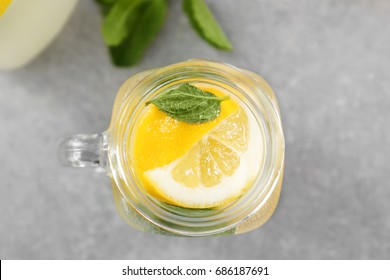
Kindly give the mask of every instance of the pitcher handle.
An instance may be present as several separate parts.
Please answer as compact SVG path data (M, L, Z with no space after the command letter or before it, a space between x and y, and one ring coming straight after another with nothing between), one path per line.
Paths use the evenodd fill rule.
M107 169L108 161L108 145L107 136L103 133L98 134L79 134L68 137L62 139L58 146L58 157L61 164L65 166L76 167L87 167L100 168Z

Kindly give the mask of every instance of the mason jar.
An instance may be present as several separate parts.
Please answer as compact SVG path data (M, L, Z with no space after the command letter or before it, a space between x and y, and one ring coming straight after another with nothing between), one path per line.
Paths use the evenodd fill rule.
M120 87L115 100L110 126L105 132L91 135L79 134L63 139L59 147L59 158L64 165L76 167L94 167L105 171L112 181L112 190L117 211L126 223L139 230L166 235L183 236L214 236L245 233L261 226L271 217L277 206L281 190L284 166L285 145L279 108L274 92L265 80L255 73L223 63L200 59L194 59L164 67L141 72L131 77ZM261 168L247 191L234 201L225 205L204 209L182 208L165 202L147 193L134 167L134 160L128 148L136 131L136 125L145 109L145 103L168 88L186 82L201 83L209 87L218 86L245 105L253 116L262 132L258 142L264 154L252 163L259 164Z

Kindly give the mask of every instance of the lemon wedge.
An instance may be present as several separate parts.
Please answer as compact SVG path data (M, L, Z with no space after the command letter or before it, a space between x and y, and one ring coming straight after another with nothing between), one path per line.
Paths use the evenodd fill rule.
M249 115L244 109L239 108L211 130L192 146L186 154L172 162L161 167L145 171L144 176L152 188L152 192L156 194L164 201L174 205L189 208L209 208L223 205L240 197L250 186L259 170L262 156L261 132L253 116Z
M13 0L1 0L0 3L0 16L5 12L12 1Z

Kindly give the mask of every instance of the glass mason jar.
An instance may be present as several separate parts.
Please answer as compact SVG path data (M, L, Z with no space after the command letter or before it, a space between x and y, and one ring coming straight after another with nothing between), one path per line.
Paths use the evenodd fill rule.
M59 146L59 158L64 165L78 167L95 167L103 169L111 177L114 199L118 212L128 224L137 229L160 234L184 236L211 236L244 233L259 227L269 219L275 210L278 202L283 178L285 146L278 103L272 89L263 78L252 72L236 68L230 65L207 60L195 59L161 68L145 71L130 77L120 88L114 104L111 124L105 133L91 135L79 134L64 139ZM261 160L261 168L250 188L234 202L213 209L185 209L167 204L147 194L144 190L141 182L134 172L134 163L128 151L132 136L135 132L135 125L139 119L146 102L171 85L180 84L187 82L199 82L212 86L217 84L230 94L241 100L253 114L262 132L263 139L259 139L259 145L263 145L264 156Z

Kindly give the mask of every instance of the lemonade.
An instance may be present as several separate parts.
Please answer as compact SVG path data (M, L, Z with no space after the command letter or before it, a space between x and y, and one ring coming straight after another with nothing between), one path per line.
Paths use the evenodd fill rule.
M224 64L203 60L193 60L143 72L132 77L120 88L114 105L111 125L105 133L92 135L79 135L66 139L60 149L63 164L74 166L102 166L112 179L114 197L118 212L129 225L141 230L162 234L189 236L211 236L243 233L257 228L270 218L277 206L283 177L284 155L284 142L278 106L274 93L267 83L256 74Z
M12 70L25 65L45 49L60 31L68 19L79 0L0 0L0 70Z
M147 108L136 129L134 144L133 148L128 152L134 156L135 168L135 173L139 175L145 189L153 196L172 205L189 208L208 208L221 206L234 200L244 193L254 179L259 170L262 159L262 154L261 132L249 110L240 106L231 98L221 104L221 112L215 120L199 124L192 124L176 120L158 110L156 107ZM225 95L217 89L198 86L202 89L206 89L218 96Z

